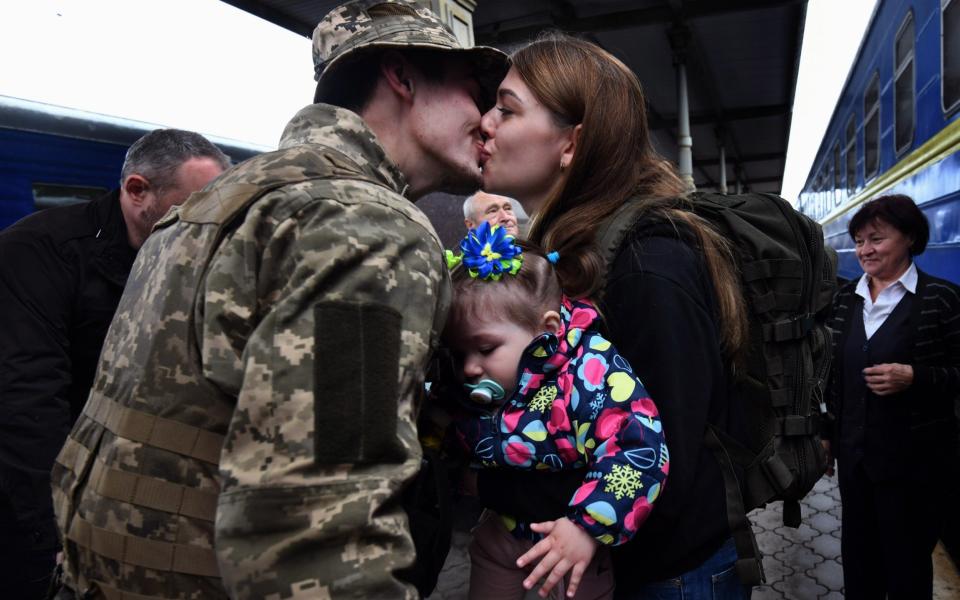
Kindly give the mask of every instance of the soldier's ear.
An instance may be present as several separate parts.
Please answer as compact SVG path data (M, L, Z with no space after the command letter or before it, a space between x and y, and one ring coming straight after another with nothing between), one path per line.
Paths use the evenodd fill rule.
M389 51L384 53L380 63L381 73L391 90L403 99L411 100L415 90L412 66L403 55L395 51Z
M132 174L125 179L122 184L123 191L135 202L142 203L145 199L146 194L150 189L150 184L148 180L142 176L137 174Z

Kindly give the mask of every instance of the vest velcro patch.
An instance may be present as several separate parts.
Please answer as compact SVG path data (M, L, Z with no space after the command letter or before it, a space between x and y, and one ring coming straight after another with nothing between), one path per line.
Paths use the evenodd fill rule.
M317 462L324 464L401 462L405 454L397 437L399 383L398 379L401 341L402 315L391 307L370 303L337 301L320 303L315 306L315 452ZM352 340L347 344L332 344L327 340Z

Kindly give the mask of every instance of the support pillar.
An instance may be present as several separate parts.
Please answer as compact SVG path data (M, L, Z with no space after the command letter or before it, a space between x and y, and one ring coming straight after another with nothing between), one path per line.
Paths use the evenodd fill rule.
M720 193L725 195L728 193L727 178L726 166L725 147L722 142L719 145L719 155L720 177Z
M669 37L673 53L673 60L676 73L678 124L677 137L679 174L690 190L695 190L693 175L692 146L693 142L690 129L689 114L689 103L686 72L686 59L688 42L690 34L688 29L681 24L670 30Z

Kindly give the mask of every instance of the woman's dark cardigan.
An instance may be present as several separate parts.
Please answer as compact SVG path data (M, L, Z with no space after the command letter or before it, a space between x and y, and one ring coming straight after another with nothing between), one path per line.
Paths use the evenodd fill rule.
M898 403L894 408L909 420L900 419L904 426L909 425L909 435L887 436L887 444L902 444L902 456L908 457L909 473L921 477L946 477L945 469L952 469L957 457L956 420L956 404L960 395L960 287L950 282L930 275L918 269L918 282L910 321L917 324L911 364L914 374L913 384L895 397L877 397L874 401ZM829 324L833 333L834 358L827 393L828 405L832 414L841 416L844 362L842 353L855 310L862 309L862 302L856 294L857 278L844 286L837 294ZM901 454L891 451L891 455Z

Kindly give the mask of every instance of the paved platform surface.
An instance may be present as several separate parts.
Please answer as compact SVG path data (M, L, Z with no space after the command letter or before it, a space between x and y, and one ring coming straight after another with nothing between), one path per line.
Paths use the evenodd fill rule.
M842 565L840 555L840 528L841 508L836 479L824 477L802 503L803 522L797 530L782 526L782 511L779 503L751 512L750 516L761 552L767 581L765 585L756 587L752 596L754 600L805 600L812 599L839 600L843 598ZM466 549L470 538L468 533L457 530L454 534L454 543L437 586L429 600L466 600L470 567ZM934 600L960 600L960 573L942 547L938 546L934 556ZM538 598L530 593L527 598Z

